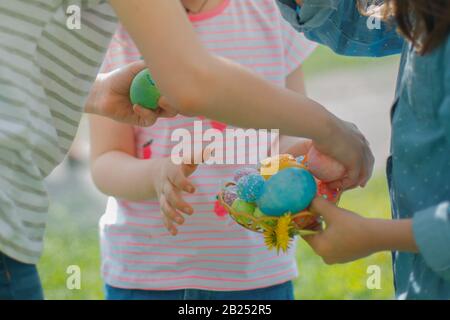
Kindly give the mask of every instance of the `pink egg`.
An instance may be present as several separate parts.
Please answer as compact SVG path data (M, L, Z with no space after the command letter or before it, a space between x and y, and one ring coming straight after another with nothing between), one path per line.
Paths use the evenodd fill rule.
M316 178L325 182L330 182L335 181L344 177L346 171L344 167L340 163L316 150L313 146L309 151L307 157L308 165L308 169Z

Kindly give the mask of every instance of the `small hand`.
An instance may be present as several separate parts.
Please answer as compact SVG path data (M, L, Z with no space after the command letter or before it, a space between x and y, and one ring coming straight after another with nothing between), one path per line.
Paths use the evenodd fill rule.
M321 198L316 198L310 207L310 211L318 215L322 216L326 224L326 229L315 235L305 236L304 239L312 248L327 264L346 263L369 255L376 251L373 241L377 239L372 239L368 234L368 230L367 226L369 220L351 212L340 208L329 202Z
M306 156L309 171L318 179L327 184L332 189L339 189L343 186L343 181L347 176L346 171L342 164L316 150L311 140L307 139L301 139L300 141L288 148L287 153L291 154L295 157Z
M169 104L167 100L163 96L159 102L159 108L155 111L144 108L138 105L133 105L129 99L131 82L140 71L146 67L144 61L139 61L130 64L122 68L113 71L107 74L103 74L99 76L89 98L86 111L111 118L117 121L126 123L131 125L142 126L144 127L153 125L159 117L174 117L177 113Z
M174 224L182 225L185 220L182 214L192 215L194 212L192 206L187 203L183 198L181 194L182 192L193 193L195 192L195 187L188 178L196 170L198 165L194 164L174 164L170 158L165 158L163 163L159 179L156 178L155 187L160 203L160 207L163 218L163 221L166 227L172 235L176 235L178 231Z

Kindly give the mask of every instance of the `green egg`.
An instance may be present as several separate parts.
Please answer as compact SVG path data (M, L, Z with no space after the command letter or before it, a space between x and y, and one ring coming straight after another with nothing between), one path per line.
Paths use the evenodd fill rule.
M232 205L232 209L239 213L242 213L253 214L253 211L254 213L256 207L255 204L246 202L245 201L240 199L236 199L233 203Z
M132 82L130 90L130 99L133 104L137 104L145 108L156 110L158 107L158 102L161 96L161 94L159 90L156 86L154 81L148 69L144 69L136 75Z
M258 208L257 207L253 213L253 215L255 218L259 218L267 216Z

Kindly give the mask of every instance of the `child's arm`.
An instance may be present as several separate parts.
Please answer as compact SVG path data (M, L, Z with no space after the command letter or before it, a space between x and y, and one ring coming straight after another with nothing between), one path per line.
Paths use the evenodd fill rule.
M143 55L162 92L177 111L185 115L200 115L240 127L269 128L279 128L283 134L311 138L319 150L344 164L349 172L350 180L348 187L364 184L369 178L373 164L373 157L363 136L354 128L336 118L323 107L302 95L297 94L268 82L239 65L214 56L205 49L197 38L184 10L178 1L156 0L151 1L141 0L110 0L123 24Z
M366 219L318 199L313 202L312 209L316 213L323 216L327 224L327 229L319 235L306 238L315 251L324 258L327 263L343 263L366 256L378 251L389 250L394 250L412 252L420 252L428 266L435 272L445 279L450 280L450 194L445 201L417 212L411 212L412 219L392 220ZM439 109L439 118L443 134L447 142L450 141L450 69L448 66L444 78L445 88L448 93L444 98ZM450 55L450 45L446 53ZM448 158L448 154L443 153L442 156Z
M311 207L311 211L323 217L326 223L326 229L318 235L305 237L305 239L318 255L320 255L327 264L344 263L359 259L380 251L399 251L416 253L420 252L431 269L444 278L450 280L450 201L443 202L435 206L416 213L412 219L390 220L364 218L356 214L340 208L321 198L316 198Z
M324 156L318 153L314 150L312 141L308 139L284 136L282 136L280 140L280 153L285 153L290 154L296 157L303 155L308 155L309 169L316 177L328 183L329 187L335 189L342 189L346 179L345 172L341 165L334 160ZM301 67L297 67L287 78L287 88L299 93L305 94L304 74Z
M196 169L196 165L174 165L170 158L149 159L143 160L137 158L136 154L133 127L113 121L103 117L91 116L90 122L91 148L91 172L95 184L104 194L133 201L156 200L160 202L162 216L164 223L171 234L175 235L177 230L174 224L184 224L184 219L181 213L192 215L194 209L182 198L181 193L186 192L191 193L195 192L195 188L188 178Z
M307 153L311 144L311 140L303 138L282 135L280 138L280 154L286 153L294 155L296 157ZM301 66L298 67L286 77L286 88L295 92L306 96L306 91L303 70Z

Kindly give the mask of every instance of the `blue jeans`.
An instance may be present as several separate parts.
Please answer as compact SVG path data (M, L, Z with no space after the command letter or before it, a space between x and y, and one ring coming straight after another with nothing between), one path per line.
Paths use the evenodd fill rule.
M168 291L136 290L138 289L123 289L105 285L106 300L294 300L293 285L291 281L281 284L269 287L252 290L240 291L211 291L192 289L188 289Z
M0 252L0 300L44 300L43 292L37 269L35 265L22 263L11 258Z

